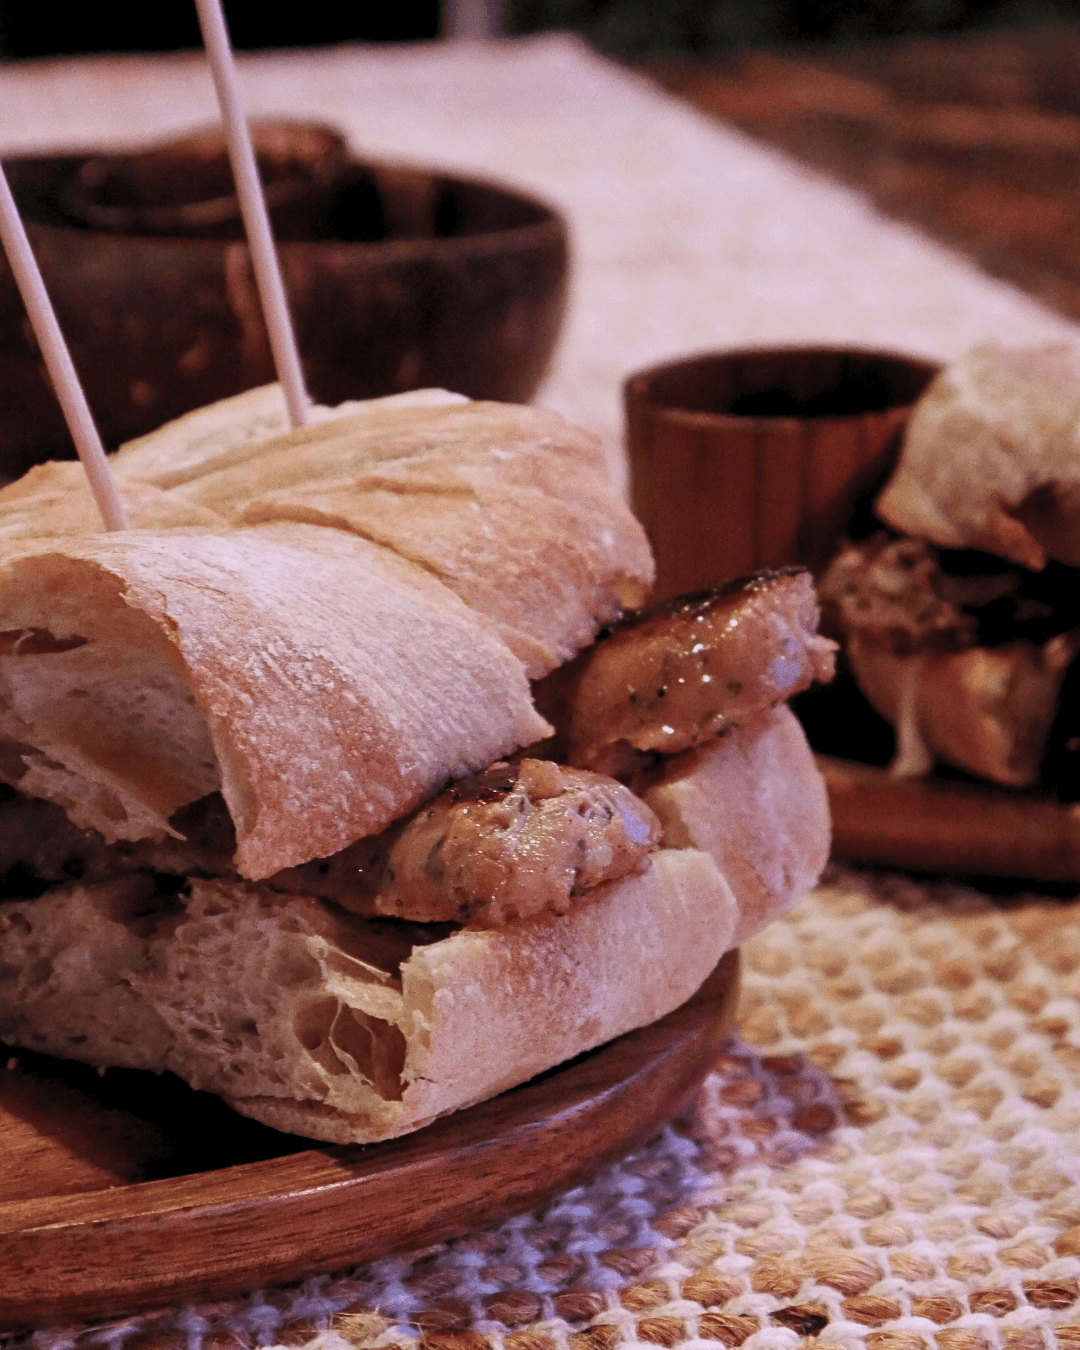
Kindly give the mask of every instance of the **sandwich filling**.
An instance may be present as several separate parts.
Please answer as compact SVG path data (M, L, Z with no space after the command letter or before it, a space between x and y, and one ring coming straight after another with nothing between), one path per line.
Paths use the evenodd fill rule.
M271 891L321 898L361 916L492 927L546 912L562 914L594 888L642 870L662 841L661 823L638 794L674 757L723 736L831 674L834 645L816 633L817 609L808 573L790 569L753 576L622 619L572 663L536 687L537 701L556 722L556 734L538 746L545 759L519 755L455 782L418 810L333 854L278 871L263 881ZM134 874L154 878L158 892L176 894L188 878L242 879L235 863L236 827L219 791L206 795L174 812L166 830L145 839L107 841L97 830L80 828L55 804L7 787L0 798L0 898L32 897L65 882L96 883Z
M0 807L0 1036L9 1043L94 1063L172 1071L276 1128L336 1142L384 1139L509 1087L556 1062L664 1014L691 995L722 953L797 899L816 878L827 852L827 805L805 739L782 700L827 672L832 646L817 638L810 580L805 574L762 575L683 604L626 618L594 648L598 661L608 641L623 659L606 667L610 703L637 705L635 679L685 678L664 665L662 630L685 647L686 627L704 637L686 648L692 669L713 674L728 701L707 709L673 700L676 712L656 730L684 747L674 754L634 746L618 720L576 740L573 683L560 685L555 735L533 749L453 782L427 804L335 853L247 882L236 869L236 828L220 792L180 808L157 837L114 841L71 823L56 804L6 788ZM739 624L744 612L765 643L749 675ZM539 755L621 764L623 779ZM761 625L762 597L773 592L782 622ZM631 735L646 746L652 734L641 724ZM574 678L589 674L586 654Z

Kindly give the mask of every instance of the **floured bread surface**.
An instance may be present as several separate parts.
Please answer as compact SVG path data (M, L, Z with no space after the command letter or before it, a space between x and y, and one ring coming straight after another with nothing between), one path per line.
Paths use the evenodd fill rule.
M315 524L361 536L429 571L490 621L535 679L568 659L624 607L637 607L647 597L655 572L644 532L606 476L606 465L597 439L550 413L527 407L466 400L437 389L315 410L313 424L288 432L281 391L276 384L200 409L121 449L112 461L113 472L136 527L158 529L203 525L217 529L272 522ZM77 463L41 465L0 493L0 540L98 532L102 525Z
M258 459L220 465L177 487L171 494L191 508L210 510L239 525L285 520L324 525L370 539L432 572L475 610L490 618L535 679L568 659L625 606L638 606L649 592L655 571L643 530L605 478L599 442L552 414L514 405L472 402L453 406L372 408L363 415L304 428L259 447Z
M103 527L100 512L90 493L84 468L77 460L34 465L21 479L0 491L0 544L8 540L67 536L99 533ZM119 491L134 528L145 529L169 529L187 527L222 528L226 522L214 511L178 500L154 485L141 483L124 483Z
M875 504L878 515L894 528L949 548L974 548L1008 559L1032 570L1041 570L1049 557L1071 566L1080 566L1080 348L1065 344L1016 351L991 342L974 349L936 375L912 414L897 469Z
M383 474L289 489L260 496L244 509L239 522L303 521L349 531L391 549L436 575L472 608L491 619L503 640L520 657L531 679L538 678L570 658L593 639L599 625L615 618L623 605L641 602L649 569L644 557L635 557L639 542L636 529L597 529L598 518L621 523L626 509L613 498L605 513L601 493L589 507L555 500L535 487L493 484L468 489L448 478Z
M527 684L585 646L622 606L640 603L652 582L654 565L642 530L607 480L597 439L537 409L465 400L444 391L424 391L321 411L311 425L284 433L281 391L270 386L195 412L118 452L113 469L137 527L120 538L101 530L79 464L45 464L0 492L0 778L57 802L110 841L165 832L171 813L219 784L237 828L239 871L252 879L337 850L407 812L445 784L549 733L532 706ZM125 615L114 640L91 611L100 600L107 614ZM129 671L147 682L146 706L137 712ZM195 762L185 772L175 750L189 746Z
M195 1087L215 1092L241 1112L285 1130L337 1142L373 1140L399 1134L451 1110L491 1096L575 1054L667 1013L691 995L730 945L735 925L735 898L711 859L696 850L667 850L644 875L600 888L592 901L567 917L546 916L500 929L457 932L362 920L315 899L277 894L257 886L196 881L182 906L156 898L145 878L61 888L35 900L0 904L0 1035L5 1042L95 1064L174 1071Z
M234 518L255 496L369 473L408 474L416 480L431 475L455 481L460 488L490 483L535 487L564 502L592 498L596 478L603 480L603 453L596 438L551 413L520 405L468 401L422 407L389 399L372 401L358 414L328 419L206 458L184 474L182 483L169 465L162 466L152 443L174 424L144 439L139 449L121 450L114 461L121 481L147 483L173 492L176 498L211 508L226 518ZM232 400L216 405L226 411Z
M126 481L151 483L162 489L172 488L218 468L237 465L260 457L267 443L289 435L291 427L284 390L274 382L196 409L121 447L114 462L117 473ZM424 389L367 400L349 401L331 408L315 404L309 411L312 425L344 418L378 418L384 414L411 408L448 406L468 402L467 397L439 389Z
M0 556L0 630L9 636L0 656L0 701L8 781L71 808L76 786L109 788L120 805L79 820L110 838L138 838L163 827L171 811L220 784L237 829L237 867L254 878L339 849L410 810L444 784L546 734L548 725L534 712L522 664L450 590L395 555L350 535L315 527L282 525L230 534L133 532L19 546ZM155 710L116 699L129 674L151 689ZM195 750L185 778L184 748Z
M268 885L196 879L180 894L149 872L93 884L65 884L35 899L0 903L0 1040L93 1064L174 1071L194 1086L217 1092L241 1112L281 1129L334 1142L369 1141L400 1134L442 1114L495 1094L595 1045L663 1016L692 995L725 951L779 914L816 879L829 845L822 790L799 727L785 710L729 734L713 748L680 755L648 798L665 817L666 841L639 874L600 884L566 915L546 913L488 930L362 918L315 897L274 891ZM747 833L744 826L760 810L761 822Z
M738 901L739 917L733 944L738 945L792 906L815 884L829 857L831 826L826 789L798 719L786 706L780 706L708 746L673 757L656 784L641 794L662 822L665 845L694 847L708 852L730 883Z

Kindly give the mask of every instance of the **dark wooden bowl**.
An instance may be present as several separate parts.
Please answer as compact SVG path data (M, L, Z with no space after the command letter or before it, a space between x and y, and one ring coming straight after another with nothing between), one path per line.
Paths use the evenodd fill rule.
M778 348L705 354L636 373L625 384L633 504L657 552L658 592L664 596L706 588L726 578L793 562L822 571L846 534L870 532L872 500L894 467L911 408L938 368L935 364L888 352L819 348ZM826 780L832 813L834 857L981 879L1008 878L1072 884L1080 881L1080 812L1052 798L978 783L944 771L919 781L892 777L884 767L892 753L892 731L869 707L842 665L833 685L805 694L795 703Z
M254 130L307 380L314 398L326 404L437 385L477 398L526 402L539 384L557 339L565 306L568 260L565 224L550 207L506 187L350 158L337 134L320 127L269 124ZM72 156L11 160L5 166L103 439L111 448L193 408L274 379L274 370L219 135L211 131L136 156ZM11 275L0 259L0 478L18 476L32 463L73 453Z

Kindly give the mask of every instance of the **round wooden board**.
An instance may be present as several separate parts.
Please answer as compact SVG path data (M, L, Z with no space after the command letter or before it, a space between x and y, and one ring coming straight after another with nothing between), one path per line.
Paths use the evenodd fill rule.
M527 1209L581 1182L599 1167L647 1140L686 1103L715 1060L732 1024L738 987L738 953L727 954L692 1000L666 1017L549 1072L502 1096L440 1120L417 1133L376 1145L319 1148L240 1119L217 1102L166 1077L114 1070L100 1079L88 1069L18 1052L0 1077L0 1145L6 1157L0 1187L0 1329L13 1330L63 1319L99 1318L160 1307L184 1299L205 1300L348 1266L394 1251L427 1245Z

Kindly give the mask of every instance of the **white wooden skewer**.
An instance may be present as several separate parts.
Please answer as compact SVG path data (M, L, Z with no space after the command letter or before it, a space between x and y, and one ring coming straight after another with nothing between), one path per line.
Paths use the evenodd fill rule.
M220 0L194 0L222 115L228 151L275 365L293 427L305 425L310 421L311 400L306 388L278 260L249 131L241 106L232 50Z
M90 489L108 529L113 531L131 529L131 522L108 465L103 446L40 273L5 173L0 165L0 238L22 298L49 375L88 480Z

